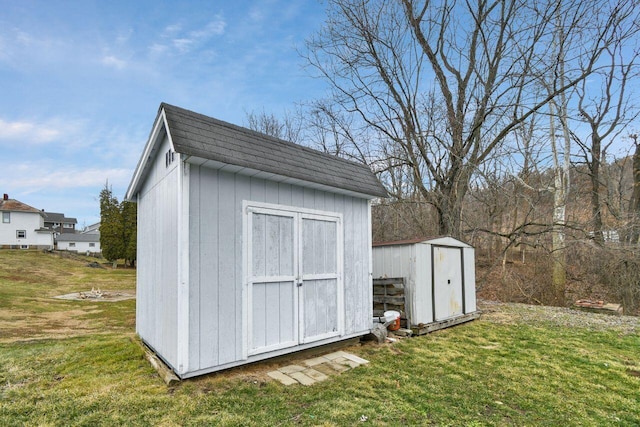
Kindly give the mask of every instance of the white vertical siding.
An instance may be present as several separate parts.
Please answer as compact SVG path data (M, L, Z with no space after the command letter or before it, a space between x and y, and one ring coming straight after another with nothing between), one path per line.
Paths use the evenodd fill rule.
M137 280L136 331L151 346L172 366L177 367L177 301L178 279L178 207L176 201L178 191L177 160L167 168L164 161L164 154L170 147L167 137L165 137L153 166L138 197L138 252L145 255L138 257Z
M358 278L359 267L356 260L358 253L358 239L367 237L365 233L360 231L358 225L357 203L350 197L343 196L342 205L341 207L344 212L344 258L350 262L345 261L344 272L344 279L345 283L344 290L345 305L350 305L357 312L361 312L363 303L361 299L363 296L362 292L355 286L349 286L348 284L357 282ZM347 315L345 318L345 327L346 331L356 331L361 325L359 319L354 316Z
M213 337L218 343L218 352L216 356L216 364L224 364L237 359L236 355L240 350L240 343L236 339L236 320L236 311L235 290L240 287L240 278L236 276L235 264L240 261L236 259L236 247L239 243L236 234L236 221L241 221L241 216L236 214L235 204L236 190L235 176L227 173L218 173L218 195L217 206L210 203L207 194L210 182L201 182L201 203L206 204L208 209L219 209L218 223L210 225L218 228L218 271L211 277L201 277L202 285L206 287L210 286L218 288L218 307L209 306L203 314L216 317L216 326ZM201 345L207 345L210 340L201 338ZM201 233L199 239L208 238L206 233ZM207 305L207 301L201 300L201 304ZM194 234L193 239L198 239Z
M465 313L471 313L477 311L476 289L475 266L475 250L471 247L463 247L464 271L464 280L465 288L464 286L465 298Z
M190 219L191 229L190 252L191 272L190 276L192 295L190 302L191 321L190 326L190 366L208 366L218 364L219 356L218 330L224 330L230 322L220 323L220 316L219 287L207 285L211 283L218 283L221 272L219 266L221 262L229 261L224 257L227 251L225 247L218 244L219 240L220 194L218 182L218 171L205 168L197 168L192 166L190 191L191 209ZM201 192L206 192L207 197L201 197ZM207 185L205 189L201 189L203 183Z
M416 271L416 245L398 245L394 246L382 246L374 248L373 253L373 278L389 277L387 278L402 277L405 279L405 301L406 315L410 322L414 322L422 312L423 301L427 297L416 282L419 279Z
M411 282L411 286L408 298L411 299L412 314L413 312L412 320L413 324L428 323L432 322L434 318L433 312L432 289L432 245L424 243L411 245L412 261L415 265L414 276Z
M246 200L341 213L343 217L344 248L343 263L343 279L344 309L345 335L365 333L370 329L372 296L370 281L370 244L368 220L369 210L367 200L245 176L199 166L191 165L190 176L190 249L189 370L213 370L218 366L231 364L243 360L243 332L246 328L242 305L243 293L242 246L243 226L242 201ZM265 335L265 343L273 339ZM334 326L330 323L322 328Z

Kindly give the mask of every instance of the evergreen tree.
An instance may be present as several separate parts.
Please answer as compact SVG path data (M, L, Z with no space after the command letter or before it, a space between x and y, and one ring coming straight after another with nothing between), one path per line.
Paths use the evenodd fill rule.
M100 231L100 241L102 253L106 259L115 263L119 259L125 257L125 246L123 236L123 229L124 230L121 211L117 198L113 196L112 190L106 181L104 188L100 191L100 214L101 218Z
M129 201L122 201L120 205L121 219L122 217L123 232L124 258L127 263L132 266L135 266L137 251L137 204Z

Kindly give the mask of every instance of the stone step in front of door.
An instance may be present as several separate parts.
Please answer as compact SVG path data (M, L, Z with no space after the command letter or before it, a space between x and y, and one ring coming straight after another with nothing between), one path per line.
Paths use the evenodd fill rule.
M343 351L338 351L326 355L312 358L304 361L300 364L288 365L267 373L269 377L286 385L300 384L308 386L327 379L332 375L336 375L353 368L370 362L357 356Z

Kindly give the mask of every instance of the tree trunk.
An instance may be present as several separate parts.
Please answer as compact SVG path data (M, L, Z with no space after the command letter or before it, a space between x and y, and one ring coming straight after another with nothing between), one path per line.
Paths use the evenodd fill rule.
M640 145L637 139L637 135L632 135L635 145L635 152L633 158L632 170L633 174L633 192L630 201L628 214L630 221L630 229L629 236L627 240L630 244L640 244Z
M549 102L550 114L550 137L554 163L554 204L552 234L552 246L551 250L552 262L552 294L549 302L553 305L560 306L564 306L565 302L566 276L565 229L566 217L566 202L567 198L569 166L568 161L567 141L565 138L565 153L562 165L560 163L555 133L555 115L554 110L556 106L555 101ZM562 123L562 116L566 111L561 103L558 113Z
M565 213L565 205L562 204L563 195L563 191L557 191L554 195L554 202L556 206L554 210L554 225L552 235L552 281L553 285L552 290L552 295L550 303L557 306L564 306L565 302L566 276L566 262L564 225Z
M440 235L445 236L449 236L460 239L462 235L462 227L463 201L469 186L470 173L464 167L460 167L458 172L450 178L451 185L436 185L436 193L434 205L438 216L438 230Z
M589 165L591 185L591 202L594 240L599 245L604 245L603 225L600 198L600 181L601 147L601 143L595 132L592 138L592 158Z

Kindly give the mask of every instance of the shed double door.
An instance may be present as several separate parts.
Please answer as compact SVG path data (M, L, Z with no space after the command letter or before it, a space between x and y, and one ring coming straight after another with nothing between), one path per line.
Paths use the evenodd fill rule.
M248 246L247 250L248 272L248 355L263 353L336 336L341 334L341 290L340 264L341 253L339 242L341 222L339 216L323 215L284 210L253 207L248 209Z

